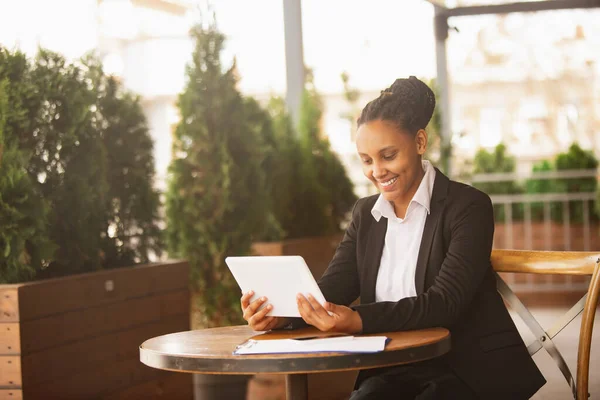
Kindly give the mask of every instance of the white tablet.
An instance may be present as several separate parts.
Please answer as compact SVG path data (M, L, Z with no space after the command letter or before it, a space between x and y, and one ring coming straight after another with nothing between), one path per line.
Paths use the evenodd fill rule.
M321 305L325 304L325 299L310 271L304 259L300 256L250 256L248 257L227 257L225 261L241 289L243 294L253 289L255 294L251 301L263 296L267 297L267 304L271 304L273 308L268 315L280 317L300 317L297 306L296 296L299 292L305 295L311 294Z

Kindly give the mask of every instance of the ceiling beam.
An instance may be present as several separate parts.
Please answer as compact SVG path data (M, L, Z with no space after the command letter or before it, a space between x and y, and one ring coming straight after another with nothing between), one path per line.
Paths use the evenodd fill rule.
M488 14L504 14L518 12L529 12L555 10L591 8L600 8L600 0L542 0L540 1L530 1L509 3L492 5L468 6L452 8L444 10L444 14L449 17L462 16L468 16Z

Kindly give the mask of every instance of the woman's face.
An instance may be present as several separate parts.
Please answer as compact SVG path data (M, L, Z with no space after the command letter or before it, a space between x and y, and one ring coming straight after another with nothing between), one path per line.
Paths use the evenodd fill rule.
M363 172L368 179L372 181L381 192L386 200L393 202L397 200L406 201L405 196L414 194L423 175L421 156L425 152L427 144L427 135L424 130L419 130L416 135L400 130L392 123L379 120L363 123L358 129L356 143L359 156L362 162Z

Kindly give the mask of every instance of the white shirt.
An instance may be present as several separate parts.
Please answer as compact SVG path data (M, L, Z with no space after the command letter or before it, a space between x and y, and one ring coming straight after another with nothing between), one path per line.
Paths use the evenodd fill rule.
M434 168L429 161L423 160L422 163L425 174L415 194L409 204L404 219L398 218L395 213L392 204L380 195L371 212L373 217L378 221L383 217L388 219L385 241L376 283L376 301L397 301L404 298L416 296L415 281L416 264L422 236L426 219L430 211L430 205L436 173Z

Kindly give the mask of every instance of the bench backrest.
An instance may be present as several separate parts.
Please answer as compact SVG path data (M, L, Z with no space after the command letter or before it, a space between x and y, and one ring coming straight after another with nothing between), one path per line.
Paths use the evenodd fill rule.
M510 307L520 316L536 338L528 347L531 356L543 347L555 361L569 384L575 399L580 400L589 398L588 388L590 353L595 313L598 305L600 289L600 253L569 251L532 251L510 250L493 250L491 259L497 278L498 290ZM544 274L577 275L591 276L591 281L586 294L563 316L559 318L552 328L544 330L538 322L505 282L498 273L521 273ZM579 337L576 379L575 381L565 361L552 340L558 333L583 311Z

